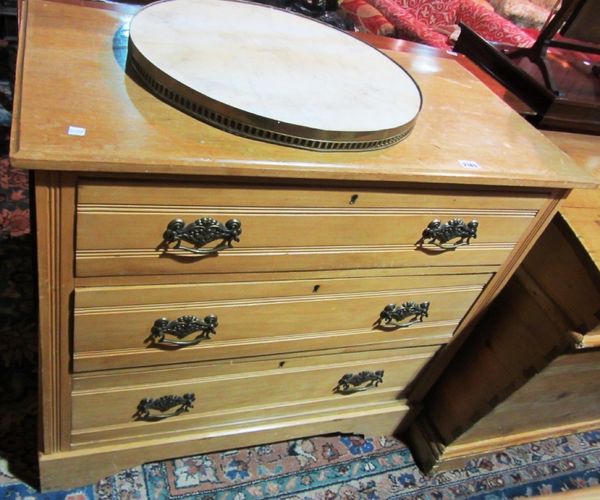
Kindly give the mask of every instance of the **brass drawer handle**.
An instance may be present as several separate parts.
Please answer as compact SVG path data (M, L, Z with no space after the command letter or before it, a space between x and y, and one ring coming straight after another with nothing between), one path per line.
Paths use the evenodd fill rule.
M208 315L203 320L197 317L186 315L171 321L166 318L160 318L155 321L151 331L151 340L156 344L177 347L182 347L195 345L206 339L210 339L210 334L216 334L216 328L218 325L218 318L214 315ZM180 340L195 332L202 332L192 340ZM178 340L170 339L166 338L166 334L175 336Z
M161 245L166 251L170 248L176 249L180 249L201 255L209 255L218 253L221 250L232 247L232 241L239 242L239 237L242 231L241 222L236 219L230 219L224 224L211 217L203 217L187 225L182 219L174 219L170 221L163 235L163 241ZM217 240L222 240L221 244L216 247L209 249L197 248ZM182 246L182 242L192 243L194 247ZM172 247L169 246L174 243Z
M477 238L478 220L473 220L467 223L460 219L452 219L443 224L440 220L436 219L429 223L423 232L421 238L417 243L418 247L424 244L432 244L444 250L454 250L461 246L469 245L471 238ZM460 238L455 242L450 241L456 238ZM429 239L429 241L424 240Z
M342 394L351 394L368 390L376 387L383 382L384 370L379 370L374 372L368 371L363 371L356 374L350 373L345 374L338 382L336 386L333 391Z
M190 410L193 406L195 399L195 393L187 393L182 396L168 395L157 398L143 398L137 406L137 410L134 416L135 420L156 421L179 415ZM165 413L177 406L177 409L169 413ZM151 414L151 411L156 411L160 413Z
M395 328L406 328L412 325L423 321L423 317L428 317L430 302L424 302L420 304L411 301L404 303L399 306L395 304L389 304L384 307L380 314L379 318L375 324L379 326L383 321L384 326L389 326ZM408 322L400 323L399 322L412 316L412 317Z

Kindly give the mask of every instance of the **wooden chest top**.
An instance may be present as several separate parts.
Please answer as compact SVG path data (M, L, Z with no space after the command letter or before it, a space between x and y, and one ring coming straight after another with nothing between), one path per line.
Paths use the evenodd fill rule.
M126 25L135 10L130 7L66 1L33 0L26 3L22 26L20 58L18 64L21 85L16 90L12 144L12 159L15 165L33 169L264 177L385 181L571 188L595 184L593 179L575 165L569 158L499 99L478 80L453 60L400 54L391 55L411 73L423 92L424 106L413 133L405 142L381 151L354 153L331 153L309 152L241 138L206 125L158 100L129 77L123 67L127 43ZM85 135L69 135L70 126L85 129Z

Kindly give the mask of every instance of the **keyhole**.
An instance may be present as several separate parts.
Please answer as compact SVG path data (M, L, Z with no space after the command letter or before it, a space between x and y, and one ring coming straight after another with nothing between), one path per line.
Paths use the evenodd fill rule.
M320 289L320 285L315 285L313 288L313 293L319 292L317 291Z
M353 194L355 195L352 195L349 203L352 205L355 204L359 196L358 194Z
M279 366L280 368L284 367L285 363L285 361L281 361L280 363L279 361Z

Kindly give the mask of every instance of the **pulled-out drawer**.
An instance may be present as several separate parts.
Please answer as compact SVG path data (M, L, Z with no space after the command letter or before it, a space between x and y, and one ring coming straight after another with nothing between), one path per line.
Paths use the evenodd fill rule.
M162 185L133 182L111 185L91 180L82 182L79 188L77 210L76 267L78 276L93 276L288 271L297 270L409 267L476 264L500 265L534 218L543 200L535 196L505 196L495 193L408 191L376 191L278 186L258 187L254 186L188 185L166 183ZM430 235L422 239L427 227Z
M74 338L74 369L78 371L196 361L325 349L343 349L381 344L400 346L435 345L445 343L492 275L483 273L463 275L437 274L422 276L388 276L376 278L359 278L194 284L78 288L75 295Z
M170 369L155 368L124 373L78 375L74 377L72 399L72 440L74 444L110 439L128 439L134 436L171 433L195 429L215 429L238 422L245 425L293 415L300 419L313 413L353 407L368 409L370 405L394 401L404 398L407 386L437 350L436 346L416 348L306 357L283 357L266 361L212 364Z

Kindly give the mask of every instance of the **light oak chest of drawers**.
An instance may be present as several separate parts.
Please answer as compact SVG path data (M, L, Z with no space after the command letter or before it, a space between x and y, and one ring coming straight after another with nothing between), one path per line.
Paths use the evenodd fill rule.
M85 483L141 462L331 432L393 433L405 429L425 392L468 333L468 327L497 294L571 188L591 183L568 159L452 60L395 56L412 73L422 89L425 105L415 130L405 142L383 151L364 153L312 153L242 139L204 125L153 98L123 72L119 31L133 11L129 7L37 1L28 2L22 27L12 152L14 164L35 170L39 278L42 439L40 453L42 488L49 489ZM445 223L455 219L478 223L476 234L463 238L464 245L448 251L421 237L433 220ZM200 248L219 250L199 256L192 237L180 232L194 223L217 226L221 236ZM68 135L69 126L85 128L85 136Z

